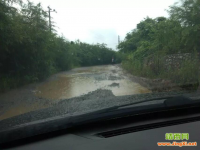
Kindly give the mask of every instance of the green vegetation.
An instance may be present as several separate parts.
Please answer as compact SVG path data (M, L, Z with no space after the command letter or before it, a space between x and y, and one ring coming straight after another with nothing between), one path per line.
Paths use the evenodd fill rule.
M153 19L148 17L139 23L136 28L126 35L125 40L118 45L120 52L126 56L123 59L122 66L133 74L137 76L141 76L151 78L160 78L169 79L177 83L181 84L185 84L189 82L196 82L199 77L199 61L198 54L200 51L200 41L199 43L200 35L200 0L182 0L181 2L174 5L169 8L168 12L170 16L169 18L161 17ZM165 60L165 56L173 54L178 54L187 53L191 53L191 59L181 61L179 67L172 67L168 66L166 69ZM153 61L153 65L148 65L147 60Z
M29 83L34 82L45 79L50 75L57 72L70 69L79 66L102 65L111 63L111 57L117 57L117 53L111 49L107 48L105 44L94 44L92 45L81 42L79 40L75 41L68 41L63 37L58 36L52 25L52 32L50 32L48 21L48 15L46 11L42 8L41 4L34 5L34 4L30 2L24 3L19 0L0 0L0 92L22 85Z

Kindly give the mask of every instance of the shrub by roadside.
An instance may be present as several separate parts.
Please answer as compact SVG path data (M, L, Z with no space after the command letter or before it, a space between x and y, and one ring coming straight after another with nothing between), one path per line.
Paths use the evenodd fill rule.
M133 75L135 76L142 77L152 80L150 81L146 81L153 86L153 90L156 91L162 91L174 89L181 90L179 89L188 90L195 90L198 88L199 84L199 64L198 60L195 56L188 60L183 60L178 68L174 68L170 67L166 68L165 64L163 63L163 59L161 59L165 56L156 57L160 59L155 60L153 65L146 65L143 60L134 59L130 60L123 61L122 66L125 69Z

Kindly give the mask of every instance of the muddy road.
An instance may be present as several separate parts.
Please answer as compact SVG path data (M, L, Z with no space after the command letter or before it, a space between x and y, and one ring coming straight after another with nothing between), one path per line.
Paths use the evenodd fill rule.
M2 120L22 114L33 111L47 108L52 106L54 107L61 103L65 104L65 109L68 108L68 111L73 110L79 106L83 106L82 101L79 97L83 97L88 100L87 104L85 102L84 108L88 107L92 103L88 101L96 101L100 98L108 99L110 97L122 96L127 95L132 95L144 93L151 93L151 91L130 79L119 65L106 65L104 66L98 66L77 68L70 71L62 72L54 75L49 78L45 81L41 83L32 84L27 86L16 89L0 95L0 120ZM104 105L108 102L94 104L96 105L91 107L96 107L99 105Z

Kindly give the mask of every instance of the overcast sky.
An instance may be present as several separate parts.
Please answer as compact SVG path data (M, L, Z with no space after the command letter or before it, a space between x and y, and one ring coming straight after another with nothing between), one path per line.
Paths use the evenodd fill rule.
M91 43L104 43L108 45L108 47L115 49L118 42L118 34L122 41L126 34L136 27L137 24L146 17L148 16L152 18L155 18L159 16L164 16L168 17L166 10L169 6L174 4L178 0L30 0L35 3L35 4L41 2L44 9L47 9L47 5L54 9L56 9L57 13L52 13L53 20L56 24L59 35L64 35L68 40L73 41L79 39L84 42Z

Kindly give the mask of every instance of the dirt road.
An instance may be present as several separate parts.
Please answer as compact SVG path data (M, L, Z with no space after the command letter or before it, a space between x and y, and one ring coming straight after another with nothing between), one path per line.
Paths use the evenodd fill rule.
M59 73L52 76L45 81L41 83L33 84L17 89L11 91L4 94L0 95L0 120L1 120L22 114L32 111L41 109L49 107L58 103L64 100L85 95L92 92L94 97L93 102L99 97L104 96L105 98L109 97L109 94L113 96L118 96L139 94L144 93L150 93L151 91L137 83L136 83L130 79L119 65L107 65L105 66L84 67L73 69L74 70ZM100 94L93 92L100 90L100 89L104 91L104 93L98 93Z

